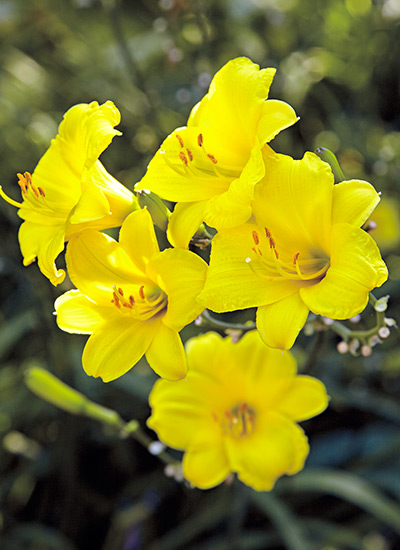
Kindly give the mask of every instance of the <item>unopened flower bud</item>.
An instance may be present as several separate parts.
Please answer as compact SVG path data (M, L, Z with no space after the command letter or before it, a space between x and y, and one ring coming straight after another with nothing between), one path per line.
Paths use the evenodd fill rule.
M323 321L324 325L329 326L331 326L334 322L334 320L330 318L326 317L323 317Z
M360 344L358 340L356 339L355 339L351 341L349 345L349 350L352 355L354 355L356 354Z
M389 298L389 296L388 295L381 298L375 303L374 308L377 312L382 312L386 311Z
M391 327L396 327L397 329L397 324L395 319L389 318L385 318L385 322L386 326Z
M342 341L337 344L337 351L341 354L346 354L349 350L349 346L347 342L343 341Z
M378 335L382 338L384 339L388 337L389 337L390 333L390 329L386 326L385 327L381 327L378 331Z
M368 342L368 343L370 347L374 347L375 345L383 343L382 342L382 341L377 334L368 339L370 340Z
M138 202L141 208L147 207L152 219L153 223L163 231L165 232L167 228L169 217L171 213L162 200L158 195L148 190L143 190L138 193Z
M360 314L357 315L349 319L349 321L355 324L359 322L361 319L361 318Z
M361 348L361 354L365 357L367 357L371 355L372 353L372 349L371 347L367 345L363 345Z

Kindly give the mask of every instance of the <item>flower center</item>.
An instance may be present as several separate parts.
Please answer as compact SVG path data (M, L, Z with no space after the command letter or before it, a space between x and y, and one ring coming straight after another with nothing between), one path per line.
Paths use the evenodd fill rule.
M28 171L23 174L19 173L17 174L19 187L20 187L23 199L29 198L31 199L40 201L44 199L46 195L44 191L41 187L37 187L33 184L31 175ZM18 208L22 208L23 204L15 201L6 195L0 185L0 196L10 204Z
M278 279L285 279L309 281L316 279L320 280L325 276L330 264L329 259L323 253L309 254L306 257L298 251L294 252L290 259L281 257L277 249L276 244L268 228L264 227L265 236L261 236L256 230L252 231L252 236L255 246L252 246L253 258L247 258L246 261L254 273L258 276L265 277L270 281Z
M205 149L203 134L199 133L197 137L197 142L192 145L186 145L181 135L175 134L180 147L177 155L168 155L165 150L160 150L164 155L166 163L176 172L180 175L192 179L204 179L204 177L214 177L228 179L234 179L240 176L240 168L236 166L220 163L216 157Z
M144 321L152 317L167 307L167 296L160 288L155 285L143 285L132 288L131 286L128 293L120 287L113 285L113 289L111 303L124 314L129 314L136 318Z
M224 411L224 415L221 420L214 412L213 417L215 421L221 424L224 433L236 439L239 439L253 433L255 428L256 414L254 410L245 402L240 402L229 410Z

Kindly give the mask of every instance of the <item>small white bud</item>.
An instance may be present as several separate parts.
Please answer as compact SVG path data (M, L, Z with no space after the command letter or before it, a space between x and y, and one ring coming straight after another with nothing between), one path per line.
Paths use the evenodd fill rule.
M363 345L361 348L361 354L365 357L367 357L371 355L372 353L372 349L371 347L367 345Z

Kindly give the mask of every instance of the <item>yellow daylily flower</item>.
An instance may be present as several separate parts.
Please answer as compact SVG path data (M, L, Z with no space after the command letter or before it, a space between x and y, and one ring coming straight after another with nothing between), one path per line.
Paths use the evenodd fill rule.
M84 369L88 375L100 377L106 382L113 380L127 372L145 354L148 362L154 371L162 377L176 380L186 375L186 362L183 345L178 332L200 314L202 309L195 300L204 283L207 265L200 257L190 251L179 249L167 249L160 252L149 212L144 209L131 213L122 225L118 242L105 234L90 229L69 240L66 256L68 273L77 290L66 292L55 301L58 326L69 333L91 334L84 349L82 360Z
M120 226L127 215L138 207L136 199L133 194L109 174L98 159L100 155L108 146L115 135L122 135L113 127L120 123L120 113L112 102L108 101L101 105L94 101L89 104L78 104L69 109L65 114L57 135L31 175L27 172L18 175L23 201L19 203L11 199L0 189L0 195L8 202L19 208L18 215L24 220L19 231L19 239L24 265L30 265L37 257L40 270L55 286L64 280L65 272L56 268L55 261L64 248L64 242L87 228L102 229Z
M193 108L186 127L178 128L165 140L152 160L144 177L136 186L136 190L150 189L164 199L178 203L170 219L168 237L172 245L186 248L190 239L203 221L215 228L230 227L246 222L252 214L250 202L253 197L254 186L264 175L263 153L268 155L272 150L266 145L282 130L294 124L298 119L293 109L285 102L267 99L270 86L276 70L271 68L260 70L258 65L246 58L238 58L230 61L217 72L212 81L207 95Z
M204 289L198 298L201 303L217 313L258 306L257 327L265 343L273 348L290 349L310 312L336 319L348 319L361 312L367 305L369 292L386 281L388 274L378 248L371 236L360 228L379 202L379 195L369 183L358 180L344 181L335 185L329 166L312 153L306 153L302 160L294 160L286 155L272 154L266 160L265 178L256 186L255 199L252 204L255 222L244 224L236 228L221 230L213 240L209 271Z
M161 441L174 448L185 451L183 462L183 475L194 485L204 490L213 487L224 481L231 472L236 472L241 481L259 491L270 491L280 476L297 474L303 467L309 451L307 439L297 422L308 419L324 411L329 402L324 385L315 378L296 374L296 362L290 352L282 352L266 347L256 331L250 331L237 344L212 332L193 338L187 342L186 349L189 368L187 378L176 382L161 380L156 382L149 399L153 414L148 420L148 426L156 431Z

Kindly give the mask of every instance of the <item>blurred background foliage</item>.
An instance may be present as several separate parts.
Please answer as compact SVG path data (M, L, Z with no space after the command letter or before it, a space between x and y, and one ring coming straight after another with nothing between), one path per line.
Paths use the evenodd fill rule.
M337 354L337 338L328 332L301 336L294 350L303 369L324 381L332 398L328 412L303 424L311 440L311 454L304 472L293 478L281 479L272 494L258 494L234 482L204 493L165 476L160 462L134 441L119 438L92 420L71 416L38 399L23 384L23 372L35 364L48 369L96 401L117 411L127 420L137 418L143 425L148 415L147 396L154 379L144 361L121 379L107 385L85 376L79 362L85 338L59 332L52 315L54 298L70 286L53 289L35 266L23 269L17 242L18 220L15 209L3 202L0 212L1 241L0 246L0 549L5 550L176 550L190 548L196 550L390 550L400 549L400 366L399 337L396 331L367 358ZM177 126L184 125L191 108L206 92L212 75L232 57L246 55L263 67L273 66L279 68L269 96L290 102L301 118L298 124L282 133L272 144L275 150L300 158L304 152L323 145L336 153L347 178L367 179L382 193L383 199L374 217L377 227L374 231L390 270L390 280L376 295L390 294L389 316L397 316L400 292L399 212L400 149L400 2L394 0L32 0L1 0L0 5L0 179L5 191L18 200L15 172L32 171L54 135L64 112L78 102L113 100L121 111L123 136L116 139L101 158L109 171L130 188L143 176L147 164L164 137ZM183 333L184 339L199 330L189 326ZM368 310L363 316L367 324L372 316Z

